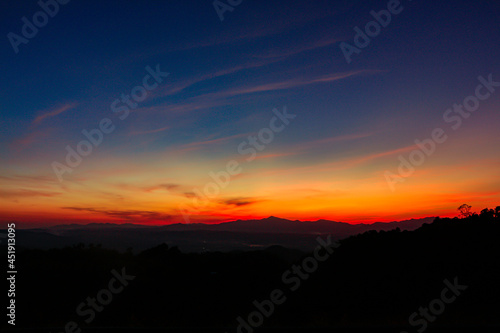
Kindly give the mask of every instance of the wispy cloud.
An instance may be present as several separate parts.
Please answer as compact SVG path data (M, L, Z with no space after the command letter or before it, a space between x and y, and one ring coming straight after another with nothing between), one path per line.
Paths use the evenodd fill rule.
M191 98L179 103L174 103L162 104L151 107L138 109L141 112L167 112L171 113L178 112L186 112L197 111L230 104L228 98L256 93L290 89L316 84L329 83L344 79L361 75L369 75L384 72L380 70L359 70L354 71L330 74L313 78L300 78L292 79L276 82L261 84L248 84L244 86L208 93ZM165 92L168 94L171 92Z
M325 39L308 41L307 43L303 44L296 44L292 46L286 48L274 48L268 51L253 55L258 58L265 58L263 59L273 58L284 59L289 57L300 53L317 49L330 46L338 43L342 39L332 38L323 38Z
M287 15L285 14L281 17L274 17L263 26L260 24L249 27L247 25L242 29L234 29L218 30L218 33L207 36L201 39L192 41L187 41L183 44L167 45L159 45L146 51L143 50L139 53L128 55L117 61L120 63L126 63L135 62L160 55L167 54L174 52L182 52L205 48L216 47L233 44L244 43L251 43L260 39L267 38L272 38L289 30L308 23L332 15L326 11L317 11L304 15L303 11L300 15Z
M292 168L289 168L285 170L281 169L271 170L263 172L262 174L293 174L303 172L318 172L329 171L342 170L354 167L355 166L363 164L376 159L389 156L403 153L418 149L418 145L412 145L404 147L360 156L359 156L316 165L305 166Z
M16 190L0 190L0 198L8 199L17 198L21 198L42 197L52 197L62 194L58 192L41 191L37 190L25 189L18 189Z
M239 42L248 41L270 36L277 35L291 28L296 24L298 20L294 20L288 16L288 20L278 23L277 21L271 20L265 27L261 26L255 26L250 29L238 30L240 31L229 30L220 34L214 35L203 40L187 43L184 45L173 49L176 51L183 51L200 48L218 46L228 44L241 43Z
M257 155L256 160L261 159L268 159L277 158L281 157L288 156L296 155L298 153L294 152L288 152L286 153L274 153L262 155Z
M167 103L155 105L155 106L139 108L135 110L135 112L146 113L155 113L162 114L169 113L167 114L184 113L206 110L215 107L223 106L229 104L229 102L222 100L216 101L212 99L210 100L207 98L199 98L204 96L200 96L178 103Z
M307 79L301 79L299 78L276 82L257 85L251 85L234 89L230 89L221 93L214 93L213 95L221 97L228 97L261 92L265 92L288 89L306 86L321 83L328 83L344 79L355 76L379 73L382 71L376 70L357 70L359 71L354 71L338 73L334 73L319 77Z
M234 206L238 207L250 205L258 202L262 200L258 200L250 198L240 197L236 197L238 198L232 198L224 200L221 200L220 203L229 206Z
M161 184L144 188L145 191L147 192L151 192L157 190L165 190L170 191L175 190L181 187L181 185L172 183L168 183L166 184Z
M20 138L16 139L11 142L11 147L17 150L21 150L36 143L41 141L43 139L47 138L54 129L52 128L46 128L42 130L34 130L34 127L38 126L42 122L48 119L56 116L75 107L76 107L77 103L68 103L61 106L56 107L46 110L38 112L38 116L31 122L31 125L26 134Z
M231 67L214 72L178 82L169 86L153 92L153 96L169 96L177 94L187 88L199 83L207 81L212 79L229 75L245 70L254 69L270 65L281 61L291 56L308 51L333 45L339 41L339 39L321 39L323 40L312 41L302 45L296 45L292 48L288 48L284 51L283 48L275 48L268 51L254 54L253 57L260 60L254 60L247 63Z
M193 142L183 145L179 148L184 148L193 147L198 148L204 146L218 144L234 139L243 137L247 136L252 133L243 133L235 135L209 140L208 140Z
M11 176L0 176L0 180L17 181L42 182L55 183L54 179L49 176L43 175L30 176L24 175L13 175Z
M130 135L134 135L149 134L161 132L171 128L171 126L166 126L161 128L150 130L138 131L134 131L130 132Z
M165 214L153 211L133 210L107 210L99 209L88 207L61 207L64 209L79 211L85 211L102 214L112 217L117 218L121 218L129 220L139 219L154 220L162 220L167 221L171 219L173 215Z
M75 103L67 103L67 104L39 112L39 115L32 121L32 125L37 125L43 121L44 120L48 118L54 117L64 112L73 108L78 104Z
M277 153L270 153L256 156L256 160L263 159L270 159L282 157L298 155L310 150L311 149L334 143L350 141L370 137L375 133L361 133L359 134L352 134L339 136L335 136L327 138L300 143L293 144L290 151L288 151Z
M199 196L196 193L192 192L185 192L183 195L187 198L195 198Z
M157 191L167 191L171 194L177 194L181 193L190 187L188 186L176 183L164 182L166 183L162 183L150 185L141 185L143 184L138 185L125 183L117 184L113 185L119 190L119 193L125 192L133 192L134 194L138 192L151 193Z
M355 140L369 137L375 134L372 132L370 133L349 134L345 135L328 137L329 138L320 139L303 143L302 144L294 145L294 151L314 148L316 147L339 142L351 141Z
M178 82L176 82L171 85L158 90L153 92L152 95L156 97L164 97L174 95L179 93L186 89L199 83L207 81L212 79L229 75L234 74L243 70L253 69L265 66L273 63L277 61L276 59L266 59L262 60L254 61L224 69L212 73L201 75L195 78L186 79Z
M47 138L53 130L51 129L46 129L44 130L40 130L29 133L20 138L16 139L11 142L11 147L17 150L21 150L31 145L39 142L43 139Z

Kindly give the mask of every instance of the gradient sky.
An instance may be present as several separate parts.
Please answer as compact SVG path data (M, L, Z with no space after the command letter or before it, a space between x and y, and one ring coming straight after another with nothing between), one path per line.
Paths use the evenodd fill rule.
M0 6L2 36L1 48L0 221L19 221L23 227L65 223L116 222L159 224L178 222L213 222L273 216L304 220L326 219L355 222L389 221L430 216L455 216L458 205L468 202L475 211L500 205L500 88L485 100L456 130L442 118L447 110L475 93L479 75L500 82L500 4L496 1L401 1L402 11L347 64L340 47L342 42L353 44L356 26L362 28L373 19L369 11L386 9L388 1L243 1L220 20L211 0L155 1L72 1L59 7L59 12L15 53L7 35L11 32L20 35L23 15L31 21L40 8L36 1L4 1ZM65 173L60 182L53 169L53 161L65 163L67 145L75 149L84 136L82 130L93 130L107 117L115 127L71 173ZM407 160L417 140L429 139L434 128L442 128L447 137L415 171L392 189L386 180L386 170L397 175L400 155ZM123 121L111 108L113 102L143 83L148 67L170 73ZM239 154L238 146L269 125L276 112L285 110L296 117L248 162L250 154ZM232 159L238 162L242 172L230 178L229 184L208 199L200 198L213 173L221 172Z

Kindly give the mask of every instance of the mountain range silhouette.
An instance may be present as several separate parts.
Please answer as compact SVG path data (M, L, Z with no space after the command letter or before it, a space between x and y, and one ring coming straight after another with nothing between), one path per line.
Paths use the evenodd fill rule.
M371 224L354 224L325 220L309 221L289 220L272 216L259 220L239 220L217 224L175 224L159 226L151 226L128 223L122 224L104 223L76 224L59 225L43 228L19 230L19 245L29 248L45 248L69 246L81 243L86 244L100 244L106 247L122 250L130 248L137 250L143 250L164 242L179 247L182 251L195 252L206 250L217 250L224 251L238 249L262 248L273 245L280 245L290 248L294 248L306 251L313 247L317 235L327 234L336 239L344 238L371 230L380 231L389 231L398 228L402 230L414 230L426 223L431 223L435 217L391 222L378 222Z

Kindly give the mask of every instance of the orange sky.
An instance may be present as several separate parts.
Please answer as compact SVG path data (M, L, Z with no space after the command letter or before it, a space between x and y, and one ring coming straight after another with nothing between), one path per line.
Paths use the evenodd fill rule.
M396 147L385 150L367 151L366 144L383 136L383 132L325 138L275 150L270 147L250 161L250 155L239 155L236 148L245 138L239 136L190 144L191 150L181 146L157 153L137 153L133 155L112 155L105 151L99 151L89 157L62 183L53 174L39 173L39 161L21 163L15 168L4 168L1 180L0 218L4 221L14 220L20 222L20 228L52 224L101 222L159 224L186 222L215 222L239 219L262 218L272 215L290 219L309 220L326 219L356 223L361 222L390 221L431 216L455 216L457 207L463 203L471 204L475 211L499 205L500 157L489 154L483 143L498 140L482 131L472 131L466 136L454 136L437 149L421 166L416 166L414 174L397 183L393 192L383 175L387 170L396 174L400 155L407 159L415 145ZM342 156L325 156L316 152L331 146L351 144L352 150ZM238 162L238 167L233 166L232 173L240 172L227 178L227 163L234 160ZM216 185L210 173L219 174L221 185ZM220 156L209 152L230 151L233 146L234 152ZM473 151L468 158L463 159L463 151ZM206 186L214 195L204 196ZM289 131L295 130L291 122Z

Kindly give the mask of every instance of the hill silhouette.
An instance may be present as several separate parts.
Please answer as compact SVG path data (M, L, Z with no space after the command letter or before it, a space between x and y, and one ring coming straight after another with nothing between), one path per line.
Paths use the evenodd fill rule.
M176 224L160 226L152 226L132 224L93 223L84 225L80 224L62 225L39 229L18 230L20 235L18 245L27 248L49 248L69 246L81 243L88 244L101 244L106 247L123 251L131 247L136 251L141 251L164 242L178 247L185 252L199 252L207 249L213 251L246 250L277 245L308 251L315 246L315 237L320 234L328 234L338 240L370 230L392 230L398 227L402 230L415 230L423 224L432 222L433 217L385 223L381 222L370 224L353 224L325 220L311 221L296 221L272 217L259 220L240 220L217 224Z
M468 288L432 322L428 323L427 332L466 331L484 332L499 329L500 291L498 284L500 280L500 216L489 211L461 219L438 218L414 231L370 231L344 239L327 260L319 263L317 269L301 281L300 288L291 292L283 279L283 273L313 256L314 247L305 252L275 246L253 251L184 253L176 247L161 244L137 254L84 245L48 250L25 249L19 252L17 261L23 266L18 283L19 327L61 328L69 321L74 321L87 331L100 327L170 328L174 331L198 331L237 332L238 317L246 318L255 308L254 302L269 299L270 292L277 288L285 291L286 302L276 307L258 330L265 332L281 328L311 331L355 331L418 332L409 323L409 316L441 295L445 281L457 280ZM97 313L91 324L86 324L74 310L77 305L107 286L112 270L122 270L136 277L102 312Z

